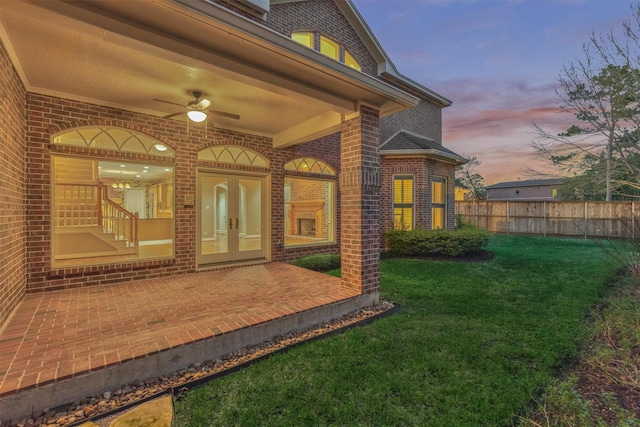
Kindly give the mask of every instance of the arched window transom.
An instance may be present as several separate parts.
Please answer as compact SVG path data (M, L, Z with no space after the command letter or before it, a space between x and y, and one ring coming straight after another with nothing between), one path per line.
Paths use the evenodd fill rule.
M175 157L175 151L170 147L158 140L146 134L136 131L122 128L99 126L91 126L89 127L82 127L59 133L52 138L54 144L107 150L121 152L148 154L165 157Z
M244 165L259 167L269 167L269 163L268 159L256 152L246 148L232 145L217 145L200 150L198 154L198 160L210 161L214 162Z
M325 175L335 175L335 170L328 165L324 162L313 158L306 157L294 159L285 164L284 168L289 171L308 172L320 174Z

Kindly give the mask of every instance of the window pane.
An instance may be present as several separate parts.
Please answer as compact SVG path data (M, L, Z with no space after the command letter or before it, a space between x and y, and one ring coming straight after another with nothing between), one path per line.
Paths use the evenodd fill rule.
M443 229L445 225L445 211L444 207L435 207L433 208L432 209L432 229Z
M354 57L347 51L345 51L344 55L345 55L344 59L344 63L349 66L355 69L360 71L361 70L361 66L360 65Z
M394 176L393 181L393 228L398 229L409 230L413 229L413 216L414 180L413 176Z
M413 204L413 177L394 177L394 204Z
M333 242L335 233L335 224L333 211L334 197L333 182L313 179L286 177L285 182L284 202L285 206L285 246Z
M321 53L334 59L339 61L339 45L335 42L321 35L320 45L320 49Z
M438 180L437 181L435 177L432 183L432 202L435 204L445 204L445 182Z
M394 208L394 220L393 225L394 229L399 230L412 230L413 220L413 208Z
M292 39L310 48L313 48L313 33L307 32L297 32L292 34Z
M446 179L442 177L433 177L432 184L432 229L441 229L445 228L445 222L446 218L445 214L446 210Z
M150 258L172 257L174 252L173 234L174 224L173 167L163 165L139 164L109 161L96 159L53 156L54 188L53 195L53 264L57 267L125 262Z

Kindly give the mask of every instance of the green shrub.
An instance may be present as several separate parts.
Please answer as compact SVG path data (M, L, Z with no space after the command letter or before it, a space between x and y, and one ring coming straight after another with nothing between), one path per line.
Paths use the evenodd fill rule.
M385 239L387 250L395 256L449 255L450 256L457 256L479 251L487 245L490 234L485 230L472 227L467 225L459 229L453 230L427 230L421 229L408 231L400 230L390 230L385 233Z
M292 261L293 265L311 270L324 272L331 270L341 268L341 259L339 254L315 254Z

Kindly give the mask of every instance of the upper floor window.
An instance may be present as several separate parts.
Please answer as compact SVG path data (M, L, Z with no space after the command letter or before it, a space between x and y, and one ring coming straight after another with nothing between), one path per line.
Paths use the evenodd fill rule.
M335 41L323 35L318 34L314 32L294 32L291 37L294 40L308 47L321 52L321 53L357 70L361 71L361 67L354 56L341 45Z

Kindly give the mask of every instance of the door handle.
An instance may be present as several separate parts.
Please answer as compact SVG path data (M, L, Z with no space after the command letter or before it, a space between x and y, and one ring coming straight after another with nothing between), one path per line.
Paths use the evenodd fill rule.
M239 229L239 225L238 218L236 218L236 229Z
M233 220L231 217L229 220L229 229L232 229L233 227Z

